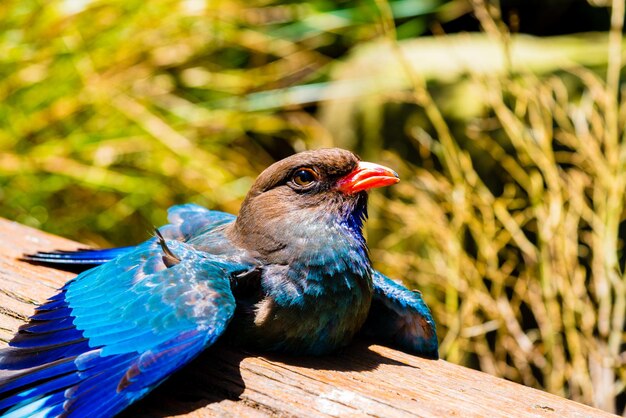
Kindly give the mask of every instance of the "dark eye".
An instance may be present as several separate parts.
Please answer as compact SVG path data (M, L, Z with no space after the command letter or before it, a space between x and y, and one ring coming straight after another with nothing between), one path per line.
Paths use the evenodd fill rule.
M310 185L317 180L317 174L311 169L307 168L303 168L297 170L293 176L293 181L297 186L305 187Z

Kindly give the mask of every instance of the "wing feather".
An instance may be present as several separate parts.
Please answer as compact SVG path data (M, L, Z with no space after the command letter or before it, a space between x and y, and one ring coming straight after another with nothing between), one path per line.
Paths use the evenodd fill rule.
M171 206L168 210L168 224L159 229L165 238L186 241L198 234L207 232L214 228L233 221L236 216L223 212L209 210L201 206L193 204ZM101 249L81 249L74 251L63 251L41 252L24 255L23 259L32 262L47 265L53 265L59 268L65 268L72 271L81 270L102 264L135 250L135 246ZM145 267L154 268L150 264L146 262Z
M412 291L390 279L379 272L374 270L372 274L374 289L374 294L368 318L363 328L363 332L367 335L394 343L403 349L430 358L438 358L438 343L435 324L429 309L422 298L421 293L417 291Z
M145 394L215 341L224 331L234 312L235 302L230 289L229 277L234 271L246 270L250 267L197 251L188 245L177 241L167 241L167 245L181 261L168 267L163 264L163 253L157 242L151 240L109 262L81 274L64 286L61 291L37 309L29 324L22 327L7 349L0 351L0 369L15 370L0 379L0 409L10 416L74 416L113 415Z

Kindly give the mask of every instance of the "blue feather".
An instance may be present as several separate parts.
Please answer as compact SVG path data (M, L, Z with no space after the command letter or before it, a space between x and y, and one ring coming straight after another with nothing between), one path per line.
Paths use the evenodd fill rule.
M64 299L64 296L62 292L60 295L62 297L56 300L50 301L49 301L42 305L38 307L37 307L36 311L49 311L65 307L67 307L67 303Z
M36 313L29 319L42 321L47 320L55 320L67 318L69 316L71 316L71 309L66 307L56 308L58 309L48 310L36 311Z
M0 410L9 408L25 400L35 398L46 395L52 392L63 390L81 381L81 378L75 373L70 373L68 374L62 375L51 380L41 383L37 386L8 397L0 401Z
M175 241L168 241L167 245L181 261L169 267L163 265L162 249L153 239L110 262L80 274L34 313L30 323L10 342L11 348L0 351L0 367L7 369L30 369L0 381L0 392L5 392L0 409L7 408L12 416L23 414L46 414L69 407L69 415L83 416L93 414L94 406L107 398L101 413L114 414L146 393L214 341L224 330L234 312L235 302L230 290L230 270L248 270L250 266L231 263L196 251L188 245ZM220 302L200 309L187 302L207 300L211 298ZM136 273L141 270L146 272L141 280L135 281Z
M126 254L135 247L130 246L128 247L123 247L104 249L83 249L72 251L38 252L34 254L26 255L23 258L28 261L37 262L47 264L75 264L98 265L114 259L121 255Z
M36 367L59 360L73 357L90 349L88 343L84 340L78 340L57 346L53 346L44 348L39 347L29 349L9 347L0 351L0 362L2 369L11 370L18 370ZM0 386L2 386L2 381L0 378Z
M362 331L364 334L397 344L403 349L430 358L438 358L438 343L435 324L429 309L419 292L411 291L380 273L380 272L373 270L374 296L368 319Z
M63 397L62 393L56 393L50 396L35 398L29 398L9 410L3 414L3 418L22 418L27 417L31 418L38 417L47 417L47 411L62 402Z
M64 329L51 333L19 333L11 340L10 345L11 347L20 348L43 348L52 346L56 346L60 344L66 344L83 338L82 332L73 328Z
M73 327L72 321L72 317L68 317L60 319L45 321L34 321L26 324L20 327L19 330L20 332L29 333L40 333L56 331L68 329Z
M3 379L3 383L0 387L0 393L5 393L41 380L49 379L54 376L63 375L75 370L75 367L71 358L69 358L43 365L36 368L25 371L16 372L15 374Z

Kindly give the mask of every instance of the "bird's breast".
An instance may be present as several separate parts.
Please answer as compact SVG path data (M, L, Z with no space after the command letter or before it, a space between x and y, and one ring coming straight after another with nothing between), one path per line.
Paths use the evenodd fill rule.
M294 353L323 354L348 343L366 320L372 297L371 268L364 239L359 231L354 231L349 225L329 219L324 221L304 221L296 227L288 228L289 234L285 236L285 231L272 235L271 240L284 243L275 250L262 254L258 291L254 298L238 299L239 305L231 335L247 346L253 346L265 350L284 351Z
M248 346L254 346L263 350L280 351L293 353L322 354L348 344L366 320L372 297L372 284L369 267L352 265L337 270L331 269L321 269L316 266L304 266L296 264L289 266L280 265L267 266L262 275L259 296L256 302L240 309L235 318L237 338Z

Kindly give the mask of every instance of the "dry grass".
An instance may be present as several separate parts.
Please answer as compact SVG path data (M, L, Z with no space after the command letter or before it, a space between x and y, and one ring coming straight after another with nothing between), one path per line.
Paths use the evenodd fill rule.
M390 274L418 284L434 309L443 338L441 349L448 361L478 365L482 370L611 411L623 413L626 376L626 279L624 275L624 193L626 185L626 103L619 89L622 49L623 0L613 3L613 27L604 47L607 65L604 73L573 63L542 75L521 68L514 52L517 38L509 35L494 9L477 0L472 3L488 37L502 45L501 54L507 73L469 70L455 81L470 86L461 92L473 94L469 119L460 127L444 113L447 98L434 87L427 88L419 60L411 60L411 50L419 54L419 45L405 46L394 41L393 28L387 24L388 48L394 51L395 63L385 65L405 72L404 82L388 91L382 86L375 98L338 104L331 104L324 114L326 125L338 136L354 141L354 131L346 133L346 120L374 120L370 133L400 121L407 136L413 139L413 150L403 155L405 161L400 174L411 179L395 188L390 199L376 200L377 206L392 225L374 224L372 234L376 247L374 259ZM382 109L401 104L412 117L390 119ZM364 150L376 141L376 132L362 142ZM347 78L353 71L349 63L339 76ZM367 68L360 55L354 68ZM395 164L403 164L392 156Z

